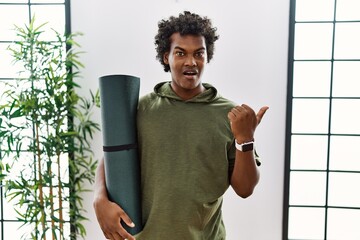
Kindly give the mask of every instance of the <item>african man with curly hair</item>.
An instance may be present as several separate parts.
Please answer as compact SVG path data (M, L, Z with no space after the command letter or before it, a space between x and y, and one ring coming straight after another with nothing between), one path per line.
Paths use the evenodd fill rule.
M239 196L245 198L251 195L259 180L259 160L254 148L254 133L268 107L263 107L256 113L247 104L237 105L221 96L213 85L202 82L202 74L207 63L212 59L214 52L214 44L218 37L210 19L187 11L159 22L155 42L157 53L157 58L163 66L165 71L171 73L171 81L159 83L155 86L154 91L142 97L139 101L137 120L139 149L141 169L143 230L133 237L121 226L120 221L129 226L135 226L122 207L108 200L104 172L104 161L100 161L96 175L94 206L99 224L106 239L149 240L220 240L227 239L221 211L223 195L230 185Z

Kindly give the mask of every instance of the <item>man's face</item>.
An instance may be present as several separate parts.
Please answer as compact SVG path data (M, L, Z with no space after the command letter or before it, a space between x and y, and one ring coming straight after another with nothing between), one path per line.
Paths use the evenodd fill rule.
M207 59L205 37L198 35L184 35L182 36L178 33L174 33L171 37L171 42L170 51L164 54L164 62L169 65L171 73L172 79L171 85L173 89L178 95L184 99L189 99L195 96L204 90L203 86L201 84L201 78Z

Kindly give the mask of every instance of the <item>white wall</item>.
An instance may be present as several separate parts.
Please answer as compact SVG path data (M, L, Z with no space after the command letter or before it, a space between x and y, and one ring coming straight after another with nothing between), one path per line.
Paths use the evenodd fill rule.
M150 91L158 81L170 80L168 73L163 72L161 65L155 59L154 38L159 20L187 9L210 17L217 28L220 38L217 42L213 61L209 64L203 80L216 86L222 95L237 102L250 104L256 110L265 104L270 107L257 131L256 139L258 152L262 155L261 180L253 196L247 199L237 198L231 189L226 193L224 203L224 219L227 229L229 240L277 240L281 240L285 128L287 61L289 0L255 0L249 1L227 0L222 1L208 0L150 0L146 1L134 0L130 1L118 0L73 0L71 5L72 15L72 31L81 31L85 35L78 39L86 53L81 57L85 66L80 83L83 87L83 92L87 93L88 88L98 89L98 77L109 74L129 74L141 77L141 95ZM98 226L92 207L92 192L84 196L90 220L86 224L88 235L85 239L94 240L103 239L101 230ZM102 134L98 133L93 143L93 148L98 159L102 154ZM100 123L99 109L93 116Z

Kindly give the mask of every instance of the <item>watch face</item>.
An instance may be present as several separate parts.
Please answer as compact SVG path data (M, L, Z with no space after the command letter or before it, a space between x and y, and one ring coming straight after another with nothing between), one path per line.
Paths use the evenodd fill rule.
M243 152L250 151L254 150L253 149L254 144L253 143L250 143L242 145L242 148Z

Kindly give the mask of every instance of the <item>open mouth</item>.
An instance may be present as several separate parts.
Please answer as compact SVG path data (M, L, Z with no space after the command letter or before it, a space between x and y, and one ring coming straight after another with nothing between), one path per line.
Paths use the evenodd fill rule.
M186 70L182 73L187 76L192 76L197 75L197 71L195 70Z

